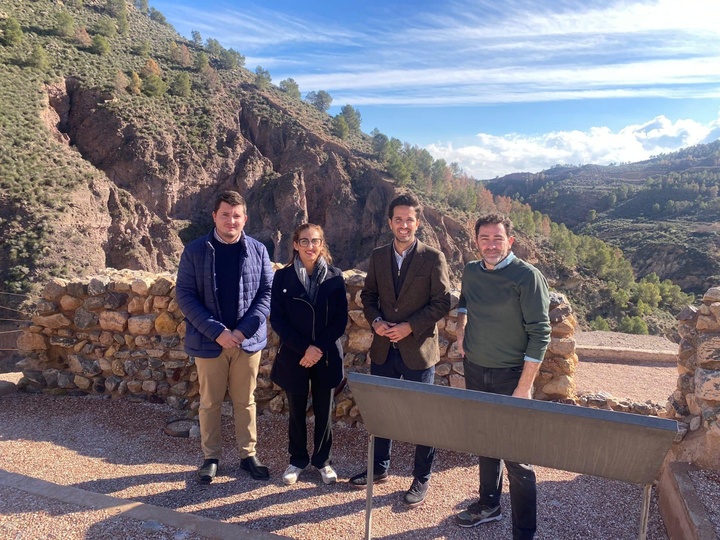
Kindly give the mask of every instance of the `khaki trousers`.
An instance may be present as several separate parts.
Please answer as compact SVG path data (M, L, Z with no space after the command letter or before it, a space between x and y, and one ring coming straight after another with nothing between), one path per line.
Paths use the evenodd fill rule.
M200 396L199 417L201 436L201 445L205 459L220 459L222 454L221 407L227 391L230 395L234 409L235 433L241 459L255 455L257 438L256 427L256 407L254 395L261 356L261 352L249 353L239 348L225 348L217 358L195 358L198 376Z

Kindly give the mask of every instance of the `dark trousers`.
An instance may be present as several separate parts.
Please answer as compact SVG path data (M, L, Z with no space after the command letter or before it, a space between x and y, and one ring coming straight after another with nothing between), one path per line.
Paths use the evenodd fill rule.
M407 367L404 363L398 349L391 347L384 365L371 364L371 374L391 378L433 384L435 370L434 366L423 370L414 370ZM430 478L435 449L427 446L417 445L415 453L413 476L422 482L426 482ZM389 469L390 464L392 441L384 438L376 437L374 451L374 474L381 474Z
M536 476L532 465L504 461L508 473L512 515L513 540L531 540L536 530ZM522 372L522 366L515 368L485 368L464 359L466 389L511 396L517 386ZM502 486L502 460L479 456L480 489L480 504L492 507L499 506Z
M332 398L334 389L318 388L311 384L312 401L315 419L314 434L314 446L312 458L309 457L307 446L307 432L306 411L309 392L299 393L292 393L286 392L289 408L289 442L290 464L300 468L305 468L310 463L317 468L321 468L331 464L332 430L331 416Z

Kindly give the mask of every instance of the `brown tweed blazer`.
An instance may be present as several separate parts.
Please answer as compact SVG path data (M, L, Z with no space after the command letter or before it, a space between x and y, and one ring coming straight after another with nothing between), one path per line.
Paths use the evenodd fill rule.
M405 364L411 369L426 369L436 364L439 358L437 322L448 313L451 304L450 287L447 264L443 252L418 241L399 294L395 294L392 265L393 249L392 243L375 249L371 255L368 272L361 295L364 315L370 324L378 317L393 323L409 322L413 332L397 344ZM372 362L381 365L386 361L391 341L386 337L374 334L370 352Z

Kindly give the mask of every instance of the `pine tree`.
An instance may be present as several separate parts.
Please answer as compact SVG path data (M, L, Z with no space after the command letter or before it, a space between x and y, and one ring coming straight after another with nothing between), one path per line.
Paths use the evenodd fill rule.
M344 117L350 131L356 133L360 132L361 120L361 116L359 111L348 104L347 104L341 108L341 113Z
M194 29L191 33L192 40L195 46L197 47L201 47L203 42L203 40L200 32Z
M11 46L19 44L22 40L23 34L22 29L18 21L13 17L8 17L5 21L4 25L3 40L5 44Z
M284 92L288 94L291 98L299 100L301 99L301 94L299 86L295 80L290 78L284 80L279 83L279 88Z
M60 36L68 38L75 36L75 22L71 14L66 11L62 11L57 14L56 21L56 33Z
M105 55L110 51L110 47L107 38L103 36L98 34L98 35L93 36L92 43L92 51L99 55Z
M95 24L95 33L105 37L112 38L116 37L117 33L117 29L114 20L108 17L101 17L99 21Z
M266 70L260 66L257 66L255 73L256 73L255 80L255 85L260 89L266 89L269 85L272 79L270 74L268 70Z
M194 67L200 72L209 66L209 59L206 53L201 51L196 54L194 63Z
M318 110L322 112L326 112L329 108L332 102L332 98L329 93L323 90L318 91L312 91L307 94L305 99L314 107Z
M166 93L167 89L167 84L162 79L159 75L154 74L150 74L149 76L143 78L142 92L151 97L155 97L160 96Z
M149 9L149 5L148 0L135 0L134 3L135 6L138 11L143 14L147 14Z
M176 75L173 80L170 87L170 93L176 96L182 97L186 97L190 95L191 91L191 83L189 74L185 72L181 72Z
M333 118L332 125L332 134L341 139L346 139L350 131L346 121L343 115L339 114Z
M46 52L41 45L35 45L32 50L28 63L31 66L43 71L47 70L49 66L49 61L48 56Z

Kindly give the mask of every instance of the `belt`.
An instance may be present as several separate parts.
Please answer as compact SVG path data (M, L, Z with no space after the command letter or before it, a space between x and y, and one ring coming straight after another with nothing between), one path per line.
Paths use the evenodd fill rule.
M397 342L391 342L390 345L392 348L397 349L399 348Z

